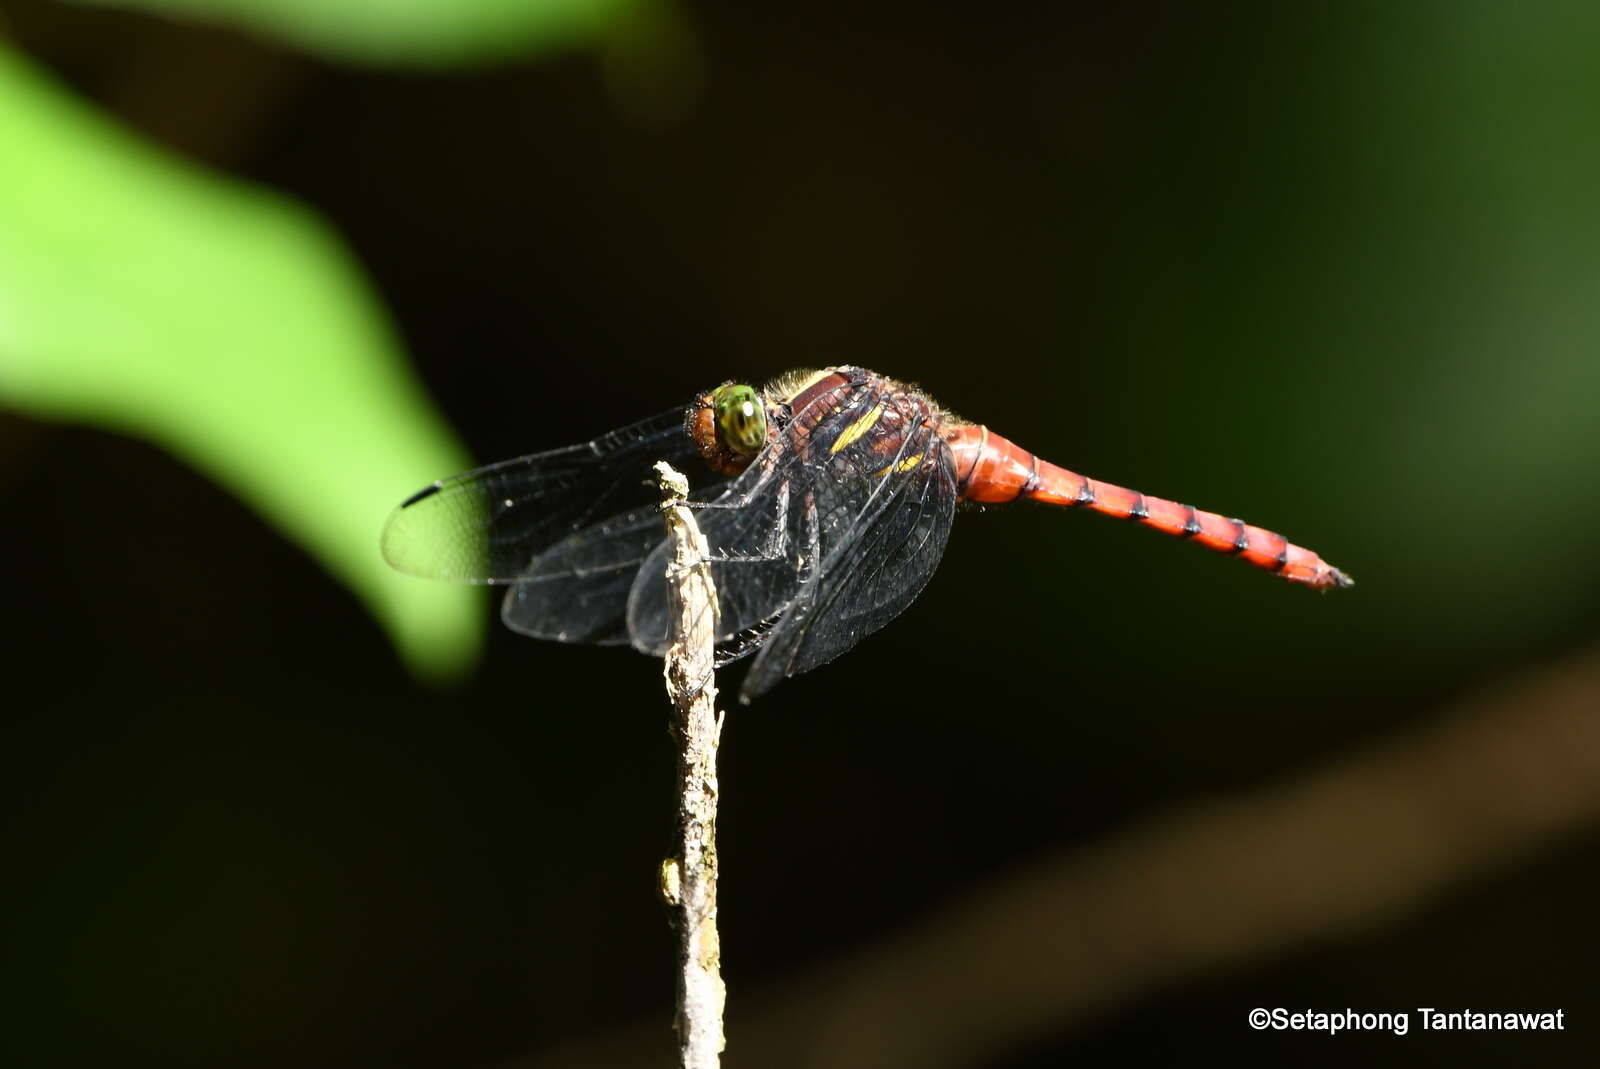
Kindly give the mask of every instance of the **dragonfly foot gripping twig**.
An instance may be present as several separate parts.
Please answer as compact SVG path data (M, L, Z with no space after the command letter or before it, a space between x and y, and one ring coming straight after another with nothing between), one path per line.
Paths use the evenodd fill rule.
M677 938L677 1029L681 1069L716 1069L724 1046L723 1021L725 990L720 973L720 945L717 927L718 865L716 843L718 789L715 760L722 722L715 711L714 650L716 627L716 595L709 568L707 544L684 500L688 489L685 477L663 462L655 465L671 552L667 573L670 639L665 658L666 689L675 709L670 729L679 751L676 856L663 862L660 873L662 896L670 909Z

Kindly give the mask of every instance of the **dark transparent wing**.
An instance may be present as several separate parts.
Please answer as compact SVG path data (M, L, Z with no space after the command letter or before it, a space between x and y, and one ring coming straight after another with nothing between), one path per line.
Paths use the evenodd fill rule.
M610 645L630 642L626 619L628 595L642 564L666 538L659 504L636 509L574 532L537 556L503 598L502 621L514 631L542 639Z
M860 535L824 561L819 574L805 584L766 638L740 690L744 702L766 691L786 677L802 673L834 659L899 615L921 593L940 561L951 528L957 495L954 464L942 440L932 435L925 458L912 471L894 474L890 498L862 519Z
M819 577L848 558L854 547L883 517L901 507L908 490L920 496L922 484L936 481L922 470L947 464L947 449L925 420L924 406L864 377L814 401L807 411L794 413L775 443L697 517L709 543L719 602L718 642L723 662L752 652L784 628L785 615ZM634 645L647 652L660 653L666 642L665 547L661 547L639 568L629 600L628 623ZM916 595L888 588L898 573L862 593L864 597L899 605L867 630L881 626ZM947 528L955 494L950 491L943 522ZM895 531L886 528L879 536L889 544Z
M570 544L576 535L616 517L620 526L614 534L629 552L637 545L637 513L657 500L649 466L662 459L683 466L696 453L683 428L683 408L678 408L581 444L499 463L433 484L406 501L388 518L381 541L384 558L399 571L422 577L486 583L523 582L534 562L557 546Z

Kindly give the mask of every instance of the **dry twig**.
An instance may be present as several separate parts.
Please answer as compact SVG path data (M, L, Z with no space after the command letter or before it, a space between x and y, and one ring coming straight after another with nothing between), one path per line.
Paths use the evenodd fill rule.
M684 500L688 487L684 477L662 461L655 468L663 498L662 510L672 550L667 573L670 635L664 670L668 695L675 709L669 729L678 747L677 855L661 863L661 893L671 912L678 940L676 1029L679 1043L679 1065L685 1069L716 1069L724 1046L723 1023L725 988L720 975L720 947L717 926L717 869L716 830L718 791L715 760L722 722L715 711L714 655L716 595L708 564L708 546Z

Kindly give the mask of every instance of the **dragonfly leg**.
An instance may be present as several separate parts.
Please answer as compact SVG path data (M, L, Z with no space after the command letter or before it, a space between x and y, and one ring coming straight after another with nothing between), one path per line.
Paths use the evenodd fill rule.
M748 486L735 493L731 488L712 501L684 501L689 509L711 511L730 511L744 509L767 491L778 468L778 457L772 456L762 461L762 475ZM780 484L779 493L787 494L787 482ZM743 482L743 477L734 484Z
M714 563L768 563L790 559L790 500L788 484L782 484L777 491L777 503L772 523L768 525L769 537L755 554L738 554L713 551L709 559ZM814 493L807 492L805 509L802 515L802 534L809 552L799 558L797 562L802 570L814 571L820 560L820 521L818 517Z
M790 496L788 483L781 483L776 490L772 521L767 527L769 535L755 553L731 553L724 551L713 551L709 559L718 563L767 563L783 559L787 556ZM718 507L736 508L754 499L754 493L741 495L740 502L721 504L717 502L706 503Z

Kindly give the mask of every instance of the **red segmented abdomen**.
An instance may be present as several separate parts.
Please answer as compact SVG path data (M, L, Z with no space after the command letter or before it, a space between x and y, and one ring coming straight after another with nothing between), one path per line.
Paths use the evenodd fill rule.
M1352 580L1311 551L1289 542L1280 534L1220 515L1083 476L1049 463L982 426L962 425L946 431L945 439L954 457L961 499L982 503L1005 503L1023 497L1049 504L1087 508L1112 516L1133 520L1167 534L1197 542L1210 549L1234 556L1293 581L1319 588L1354 585Z

